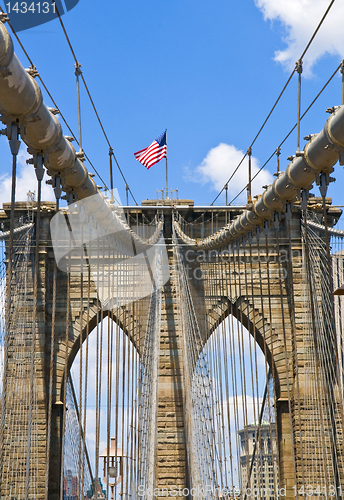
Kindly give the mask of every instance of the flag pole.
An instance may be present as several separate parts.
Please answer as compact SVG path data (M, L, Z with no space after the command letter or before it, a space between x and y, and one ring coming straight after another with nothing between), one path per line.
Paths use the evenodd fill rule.
M167 129L165 130L166 138L166 191L165 200L168 196L168 170L167 153Z

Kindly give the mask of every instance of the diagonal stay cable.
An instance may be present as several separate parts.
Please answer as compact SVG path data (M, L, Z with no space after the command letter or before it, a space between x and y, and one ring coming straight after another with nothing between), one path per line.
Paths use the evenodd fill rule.
M113 150L110 142L96 107L85 79L83 73L80 74L81 78L85 87L86 92L89 98L94 111L106 141L110 149ZM52 0L53 5L54 4L57 15L67 42L73 56L75 63L79 64L74 50L67 32L63 22L57 6L55 0ZM138 205L136 200L130 188L115 156L112 151L112 155L120 172L125 183L136 205Z
M307 108L300 118L300 122L311 108L335 76L338 72L341 67L342 63L341 62L329 79L322 88ZM251 183L265 167L270 161L274 156L276 152L285 142L290 136L297 126L297 123L296 123L279 145L252 178ZM229 206L247 189L248 185L247 183L244 188L229 202Z
M297 71L298 63L296 65L283 88L274 104L256 135L250 145L251 149L258 138L277 105L283 95L291 80L295 72ZM313 41L329 12L335 1L336 0L332 0L329 5L324 14L308 43L301 55L298 61L299 63L303 59ZM211 204L212 206L222 193L237 171L246 157L247 155L247 151L241 160L230 177L216 197Z
M317 27L308 43L299 60L301 61L305 55L313 41L320 28L328 14L335 1L336 0L332 0L329 5L324 14Z

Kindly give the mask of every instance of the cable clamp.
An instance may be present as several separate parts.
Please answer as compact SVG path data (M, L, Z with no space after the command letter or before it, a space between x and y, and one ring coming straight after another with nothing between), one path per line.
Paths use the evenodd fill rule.
M33 78L35 78L39 76L39 74L37 70L35 65L33 64L31 64L29 68L25 68L25 72L31 76Z
M298 60L296 63L295 69L297 73L301 74L303 70L303 64L302 60Z
M82 73L81 68L81 64L78 62L76 62L75 65L75 74L77 77L81 75Z
M336 110L340 108L342 106L334 106L330 107L326 109L326 113L333 114Z
M4 24L10 20L10 19L5 12L0 12L0 22Z
M319 134L310 134L306 136L305 135L304 140L309 141L310 141Z
M60 111L56 108L48 107L48 109L50 112L51 113L54 115L56 115L60 114ZM66 137L65 138L68 140Z
M85 158L84 151L79 151L81 152L76 152L75 155L76 158L83 162L85 161Z

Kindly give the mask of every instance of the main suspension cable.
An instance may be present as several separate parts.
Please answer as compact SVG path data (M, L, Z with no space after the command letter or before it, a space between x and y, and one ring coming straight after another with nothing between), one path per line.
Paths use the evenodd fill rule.
M77 144L79 145L78 140L56 102L43 80L39 73L36 77L37 77L48 96L55 107L58 111L60 116L67 128L69 132ZM36 67L33 62L18 36L11 24L9 20L6 21L10 28L20 47L24 53L29 62L31 67L35 69ZM103 184L105 189L108 190L106 183L84 150L84 155L93 170ZM4 12L0 5L0 12L4 13Z
M280 154L280 148L286 141L297 127L299 123L296 123L289 132L284 138L279 145L273 152L265 162L262 166L251 179L251 183L267 165L275 155L276 153ZM299 121L301 121L309 111L326 88L341 68L341 62L328 80L304 112L301 116ZM230 201L228 205L230 205L247 189L248 185L247 183L244 188Z

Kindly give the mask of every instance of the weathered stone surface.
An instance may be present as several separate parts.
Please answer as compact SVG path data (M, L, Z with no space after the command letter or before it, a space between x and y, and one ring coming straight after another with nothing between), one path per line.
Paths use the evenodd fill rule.
M285 262L281 262L282 270L287 271L280 280L275 230L271 229L268 236L268 256L263 242L258 250L256 243L252 245L253 258L250 262L248 247L236 252L225 261L218 261L214 255L201 260L195 258L195 252L191 254L189 287L193 297L203 344L228 314L233 314L256 338L269 363L273 367L277 383L276 387L280 485L287 485L287 498L294 498L293 486L312 479L312 455L318 439L323 441L324 461L331 462L332 445L324 436L330 434L330 423L315 436L306 433L309 419L322 423L322 415L307 405L309 385L308 346L303 330L309 323L306 312L310 309L305 294L299 216L296 212L292 221L292 245L293 257L290 270ZM82 282L79 274L72 275L70 296L67 304L67 275L59 271L56 310L55 345L51 346L52 280L54 263L49 231L49 221L53 212L53 207L43 210L39 261L40 277L37 301L37 337L35 347L35 396L37 403L33 418L35 433L35 453L39 458L38 495L35 500L45 499L45 473L50 351L54 347L54 369L52 421L52 441L50 458L49 500L59 500L59 490L61 446L61 405L56 404L61 400L65 365L69 368L80 346L80 335L83 340L90 330L102 319L96 289L93 283L86 299L87 279ZM182 347L183 331L171 240L171 212L165 212L165 235L167 239L170 270L170 281L163 287L158 387L156 487L173 486L189 487L185 414L185 396ZM16 436L7 425L4 433L5 459L3 472L25 469L21 454L26 454L27 434L27 419L16 414L18 428L22 429ZM123 308L115 319L141 352L147 311L147 304L143 301ZM16 361L16 353L9 348L7 412L15 414L19 399L29 394L29 384L19 386L18 381L23 379ZM343 463L343 439L339 408L335 416L338 427L336 449L339 458ZM27 323L23 340L23 353L30 360L32 325ZM279 232L281 255L288 255L290 245L283 224ZM191 207L186 215L190 222L201 215ZM70 312L70 322L66 344L66 317L67 305ZM322 468L316 479L321 483L326 483L325 472ZM336 386L331 388L336 401L341 395ZM33 300L32 284L25 301ZM219 209L221 225L227 215ZM17 451L17 457L9 456L14 445ZM9 494L0 487L1 494L6 500ZM319 399L325 403L326 394L319 394ZM18 205L18 213L27 208ZM200 228L198 237L202 237L204 229ZM81 284L85 295L80 297ZM22 296L14 299L25 302ZM20 494L16 500L25 500ZM292 305L296 310L293 318ZM6 414L7 422L12 422ZM344 474L340 468L341 479Z

